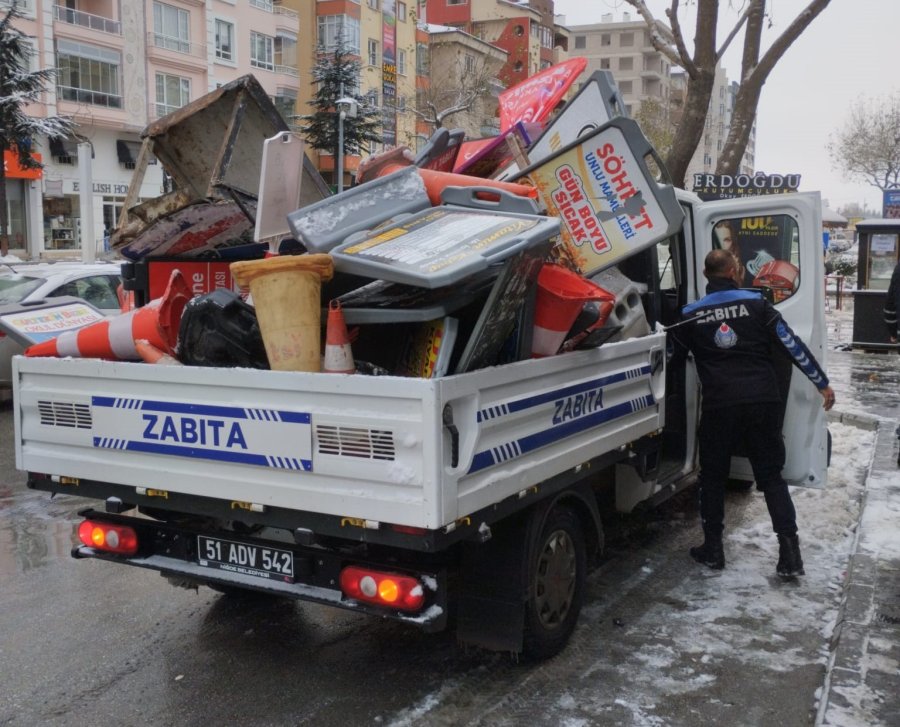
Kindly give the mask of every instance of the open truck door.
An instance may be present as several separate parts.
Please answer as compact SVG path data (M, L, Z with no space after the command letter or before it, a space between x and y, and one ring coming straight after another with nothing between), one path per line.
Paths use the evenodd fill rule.
M758 287L770 295L776 307L793 330L806 344L826 372L826 328L824 314L824 263L821 236L821 200L818 193L797 193L703 202L695 208L696 278L702 287L702 267L706 253L715 248L729 249L737 255L744 269L744 287ZM801 372L788 364L786 358L778 365L784 382L783 395L786 405L783 429L787 460L782 475L789 484L824 488L829 448L826 424L821 395ZM746 458L736 457L732 463L732 477L743 480L754 479Z

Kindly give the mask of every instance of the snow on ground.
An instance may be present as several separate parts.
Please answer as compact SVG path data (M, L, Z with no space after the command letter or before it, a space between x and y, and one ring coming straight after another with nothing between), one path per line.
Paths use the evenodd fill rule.
M672 565L686 555L679 543L678 553L653 551L638 554L644 564L617 580L621 601L602 596L604 574L589 578L591 593L570 647L555 660L503 679L492 702L485 697L480 709L453 709L485 676L479 669L455 674L439 689L386 722L394 726L459 724L500 726L517 724L524 712L534 725L637 725L649 727L696 724L696 720L741 725L772 723L760 715L769 688L774 700L796 700L804 717L817 710L850 555L855 543L866 473L871 461L875 432L840 423L832 423L833 453L825 489L793 488L807 576L784 583L773 574L778 550L762 495L755 492L737 500L742 516L725 514L734 525L726 526L726 570L715 572L690 564L679 570ZM873 525L882 530L885 547L896 547L888 524L895 513L885 512ZM868 724L862 709L844 715L843 725L861 727ZM677 513L661 527L686 534ZM630 609L618 631L610 632L609 622Z

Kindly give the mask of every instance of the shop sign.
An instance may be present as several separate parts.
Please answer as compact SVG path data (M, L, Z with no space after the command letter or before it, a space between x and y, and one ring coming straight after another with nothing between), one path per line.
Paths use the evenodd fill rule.
M93 193L98 194L124 196L127 195L129 188L128 184L101 182L93 182ZM80 190L80 182L72 180L65 180L66 194L78 194Z
M29 179L33 180L40 179L42 175L42 169L25 169L20 166L17 153L11 150L4 150L3 154L4 170L6 178ZM41 163L41 154L32 153L32 158Z
M703 200L727 199L751 196L797 192L800 184L800 174L761 174L751 175L746 174L728 175L721 175L702 173L693 174L693 191Z
M893 219L900 218L900 189L883 190L883 208L882 217L889 218Z

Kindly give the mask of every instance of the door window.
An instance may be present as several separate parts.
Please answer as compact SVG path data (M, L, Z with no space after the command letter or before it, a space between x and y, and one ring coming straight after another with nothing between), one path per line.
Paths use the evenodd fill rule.
M775 303L781 302L795 294L800 284L799 229L796 221L790 215L773 215L724 219L716 222L713 229L713 248L730 250L738 259L743 287L761 287L771 289Z
M71 295L82 299L101 310L120 309L116 291L119 281L118 276L102 275L95 275L71 281L60 286L51 295L56 296Z

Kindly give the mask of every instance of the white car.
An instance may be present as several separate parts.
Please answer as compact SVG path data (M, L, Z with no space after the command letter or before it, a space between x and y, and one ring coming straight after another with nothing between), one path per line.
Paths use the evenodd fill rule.
M48 297L73 296L85 300L107 316L120 314L117 288L121 282L120 263L102 262L90 264L61 262L49 263L14 263L0 262L0 306L38 301ZM10 387L12 382L11 357L24 351L22 346L0 331L0 389Z

